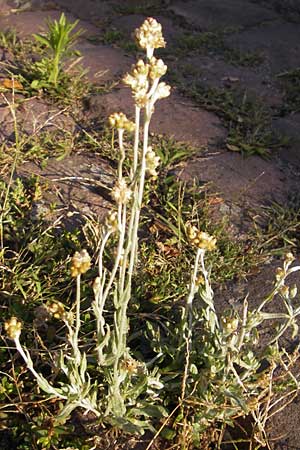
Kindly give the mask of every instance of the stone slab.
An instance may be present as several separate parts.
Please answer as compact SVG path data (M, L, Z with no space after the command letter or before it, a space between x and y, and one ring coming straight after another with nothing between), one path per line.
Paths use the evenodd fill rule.
M81 19L89 21L93 23L98 22L104 22L112 12L114 5L113 1L104 0L95 2L94 0L55 0L57 5L61 9L63 8Z
M210 56L196 55L183 57L180 61L179 67L174 69L178 75L186 85L192 84L195 80L208 87L213 88L226 89L237 88L251 96L265 102L272 107L281 105L283 96L282 92L270 74L269 67L264 64L254 68L237 66L227 63L223 59ZM171 61L170 68L174 64Z
M11 13L0 16L0 30L15 29L19 37L24 38L30 37L35 33L39 33L47 30L46 22L48 19L53 20L58 20L62 12L58 10L38 10L34 11L26 11L18 13ZM99 32L95 26L82 20L75 30L82 29L84 37L92 36ZM70 14L66 14L67 19L71 22L74 22L78 18Z
M129 70L134 61L130 56L126 56L122 50L101 44L92 44L86 41L82 41L76 45L76 49L80 51L83 58L81 62L82 67L88 70L87 76L90 81L97 83L104 83L117 77L121 77L125 72Z
M270 67L271 73L276 73L298 67L299 66L300 44L300 25L294 23L280 22L282 23L265 24L227 37L225 40L228 45L243 51L261 51Z
M286 194L290 187L291 179L282 169L277 166L274 160L264 160L257 156L253 156L244 158L239 154L227 152L219 152L188 162L182 175L183 178L189 180L195 179L202 183L212 183L212 191L220 193L223 198L243 207L250 206L259 206L267 202L274 201L281 202L286 199Z
M278 133L278 132L287 137L290 138L290 145L286 148L280 150L280 155L282 159L291 163L299 167L300 169L300 113L296 113L285 117L279 118L273 120L273 125L274 131Z
M122 31L125 36L129 39L134 40L134 33L135 29L141 26L147 16L139 14L128 15L118 16L114 17L110 23L109 30L112 28ZM166 41L167 46L175 39L179 31L182 31L174 22L172 19L165 16L159 15L154 15L155 19L162 25L162 29L163 35Z
M246 0L191 0L189 1L176 1L171 4L169 8L173 13L185 19L190 24L204 30L211 29L223 29L226 27L250 27L267 21L271 21L279 17L276 13L268 9L252 3Z
M206 111L197 107L191 102L181 97L174 91L169 98L156 102L155 111L150 127L150 131L159 134L164 134L178 141L182 141L197 146L204 146L225 140L226 135L226 131L221 124L220 119L214 114ZM132 116L134 109L134 104L132 99L130 90L122 87L120 89L105 95L95 96L90 100L90 109L89 113L92 118L99 117L106 118L112 113L118 111L124 111L128 116Z

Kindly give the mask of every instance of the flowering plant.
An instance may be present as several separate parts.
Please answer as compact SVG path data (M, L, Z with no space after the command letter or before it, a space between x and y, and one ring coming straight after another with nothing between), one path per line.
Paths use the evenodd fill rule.
M41 388L50 395L65 400L65 404L56 421L65 421L75 407L81 407L110 422L125 427L130 423L130 430L141 430L152 425L140 420L138 425L134 417L144 415L149 403L157 404L157 392L163 387L156 370L150 373L144 363L134 360L127 345L128 325L127 308L132 295L132 279L137 261L139 220L142 206L146 176L156 177L159 158L149 143L149 126L156 102L170 94L170 87L159 79L166 73L167 68L161 59L156 59L153 55L155 49L165 46L160 23L149 17L136 32L136 37L141 48L146 50L146 62L140 59L132 68L131 72L124 77L124 81L131 89L135 104L135 121L130 121L122 111L111 114L108 120L110 126L117 130L119 147L119 159L115 185L111 191L111 197L116 206L108 215L103 226L98 259L98 275L93 284L94 297L92 307L96 320L95 344L94 349L97 356L97 364L106 381L107 390L106 395L99 398L99 392L103 393L103 387L99 390L96 383L92 384L87 368L87 354L81 350L81 278L90 268L91 260L86 250L75 253L71 261L71 274L76 280L77 291L75 305L75 313L65 311L62 303L52 303L47 306L49 313L63 321L68 332L67 338L69 346L66 352L61 352L58 364L68 381L56 388L34 369L30 354L20 343L21 323L14 316L6 323L5 328L10 338L14 340L17 348ZM129 175L123 170L126 157L124 146L124 132L134 134L133 154ZM108 268L105 261L105 250L112 235L117 240L116 251L112 267ZM115 311L113 325L107 323L104 315L105 307L108 301L113 303ZM158 416L166 414L162 406L156 405ZM147 402L143 401L140 396L147 393Z

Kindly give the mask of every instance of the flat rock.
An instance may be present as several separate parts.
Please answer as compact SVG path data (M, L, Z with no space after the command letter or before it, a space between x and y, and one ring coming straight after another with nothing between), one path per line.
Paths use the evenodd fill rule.
M257 156L243 158L240 154L219 152L187 163L185 169L182 173L182 177L187 180L197 179L200 182L212 184L212 190L218 192L225 200L229 200L243 207L250 206L255 207L267 202L274 201L281 202L285 200L286 194L290 188L291 180L287 173L285 173L277 166L273 160L267 161Z
M47 30L47 26L46 23L47 19L54 20L58 20L62 12L58 10L47 10L45 11L39 10L32 11L16 12L0 16L0 27L2 30L11 29L15 29L19 37L24 38L30 37L35 33L39 33ZM75 30L82 29L84 38L98 33L98 28L87 22L81 21ZM68 21L72 22L76 21L76 17L70 14L66 14Z
M182 17L190 24L204 30L209 29L223 29L226 27L248 27L278 18L276 13L268 9L252 3L246 0L241 1L239 0L192 0L188 1L176 1L168 8L175 14Z
M113 28L117 30L122 31L125 36L129 39L134 40L134 32L136 28L140 27L148 15L133 14L129 15L118 16L114 17L110 23L109 30ZM176 36L180 28L175 24L173 20L167 17L160 15L155 15L155 19L162 25L163 34L167 44L173 40Z
M19 133L29 136L29 135L33 136L39 133L43 130L55 130L53 129L65 130L72 132L75 128L75 123L67 113L66 111L60 110L56 107L51 106L42 100L34 97L24 101L18 100L16 111L17 123L18 123ZM0 104L0 141L2 142L7 139L12 140L14 139L14 128L13 119L8 105L2 100Z
M282 159L300 167L300 113L296 114L293 114L285 117L279 118L273 120L273 126L274 130L289 138L290 138L290 145L286 148L280 151L280 155Z
M261 51L270 67L271 73L276 73L294 68L299 66L300 42L300 28L298 24L290 23L274 23L270 24L265 24L227 37L225 40L227 44L242 51Z
M95 2L94 0L55 0L57 5L61 8L63 8L81 19L89 21L93 23L98 22L104 22L107 18L107 16L111 13L114 6L114 2L106 0L103 0Z
M105 161L97 155L86 153L84 154L73 154L60 161L53 159L48 160L46 167L42 168L37 164L31 162L23 164L18 175L26 176L34 174L42 177L43 180L47 180L50 189L45 194L46 205L54 201L60 208L64 207L68 210L72 210L75 217L71 218L70 222L76 221L76 216L81 217L84 215L96 214L101 218L110 210L109 190L101 188L102 184L106 186L112 184L113 176L111 169Z
M131 65L134 61L131 57L125 55L122 50L101 44L92 44L87 41L82 41L75 46L80 51L83 58L81 62L82 67L88 70L87 75L91 82L101 83L106 82L121 76L130 69Z
M157 102L150 128L151 132L172 136L176 140L186 142L196 146L203 146L224 140L226 136L226 132L219 119L215 114L211 113L197 107L191 102L184 99L175 92L173 92L170 97ZM126 88L121 88L108 94L93 97L90 102L90 113L91 117L108 117L112 112L121 111L125 112L128 116L132 116L134 109L134 104L132 99L130 90Z
M270 75L268 68L264 64L260 66L253 68L237 66L230 64L220 58L209 56L199 55L183 57L180 61L179 67L175 69L180 77L183 73L187 86L195 80L206 86L213 88L227 89L238 88L242 91L257 98L271 106L279 106L282 102L282 93L272 77Z

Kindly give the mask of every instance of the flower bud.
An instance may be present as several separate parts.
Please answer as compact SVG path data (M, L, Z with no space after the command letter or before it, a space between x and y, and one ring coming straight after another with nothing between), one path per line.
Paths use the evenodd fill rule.
M199 248L204 250L211 251L215 249L216 247L216 238L212 236L205 232L199 231L194 225L188 224L187 225L186 230L187 236L191 243L193 245Z
M276 267L275 276L277 282L278 280L278 282L284 279L285 275L285 273L283 269L279 267L277 269Z
M279 290L280 293L283 297L287 299L288 297L289 299L289 287L285 285L282 285Z
M12 317L4 323L4 328L6 332L8 337L13 340L17 339L20 337L22 326L21 322L15 317Z
M105 222L106 226L109 230L113 232L117 232L118 230L118 216L116 212L115 211L111 211L106 217Z
M167 67L164 63L162 59L157 59L154 57L152 57L150 61L150 65L149 76L152 80L154 80L163 76L167 71Z
M114 187L111 192L111 195L114 200L119 204L127 204L131 198L132 194L132 191L128 188L125 180L123 179L117 181Z
M160 82L162 83L159 83L157 88L155 92L155 98L156 100L168 97L170 95L171 87L164 82Z
M146 155L146 163L147 171L151 177L152 177L156 178L157 176L156 168L159 166L160 159L161 158L156 155L151 146L149 146Z
M119 113L114 113L110 115L108 121L111 127L125 130L129 132L131 132L135 130L135 124L127 118L125 114L121 112Z
M285 256L285 262L288 263L292 263L295 259L294 255L290 252L288 252Z
M239 320L235 317L229 317L223 316L221 319L222 324L223 328L226 333L230 334L237 330L239 322Z
M89 270L91 264L91 260L89 255L87 251L86 250L82 250L81 252L76 251L72 259L71 264L71 275L72 277L76 277L81 274L83 274Z
M65 315L65 311L64 306L61 302L53 302L48 305L47 304L47 309L52 316L56 319L63 319Z

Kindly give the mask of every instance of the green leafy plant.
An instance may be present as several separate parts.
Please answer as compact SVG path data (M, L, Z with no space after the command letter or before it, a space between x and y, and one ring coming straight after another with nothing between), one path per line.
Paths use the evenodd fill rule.
M40 74L41 81L35 79L32 83L33 88L41 87L41 82L46 81L56 87L58 83L60 74L63 67L63 59L75 54L71 49L81 33L81 29L74 33L73 32L78 23L78 20L73 23L68 22L63 12L59 20L54 20L52 23L49 19L47 23L48 30L47 34L33 34L36 40L49 51L49 56L36 63L36 69Z
M286 139L274 133L271 127L271 117L267 107L256 99L247 95L237 90L228 91L224 89L207 88L200 83L196 83L191 87L182 86L184 92L206 108L215 112L221 117L228 129L227 147L231 151L240 152L246 155L251 155L256 154L263 157L268 158L272 149L276 148L280 145L287 145Z

